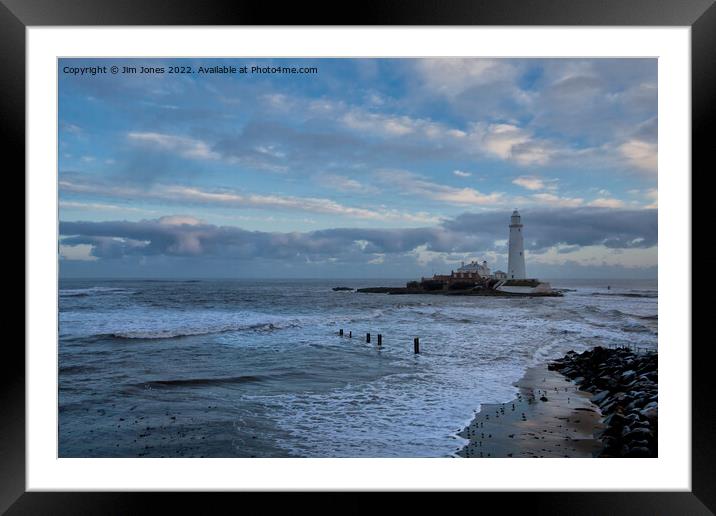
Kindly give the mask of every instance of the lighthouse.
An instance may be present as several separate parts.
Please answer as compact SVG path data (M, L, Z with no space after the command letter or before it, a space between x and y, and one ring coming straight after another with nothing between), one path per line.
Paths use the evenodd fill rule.
M526 279L524 249L521 218L516 208L513 212L510 220L508 267L507 275L508 279Z

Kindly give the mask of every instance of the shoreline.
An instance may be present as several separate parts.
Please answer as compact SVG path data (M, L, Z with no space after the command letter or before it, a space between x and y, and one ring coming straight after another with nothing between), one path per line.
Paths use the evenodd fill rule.
M505 403L482 404L472 421L456 434L469 441L455 452L455 456L464 458L513 457L657 457L658 446L657 351L639 354L623 348L607 349L598 346L581 354L571 351L561 358L528 369L520 380L513 384L520 389L516 398Z
M439 289L433 290L406 288L408 287L367 287L354 289L356 293L380 294L397 295L432 295L455 296L494 297L563 297L562 291L558 289L548 292L511 292L488 289L477 289L445 290Z
M557 372L549 370L546 363L528 369L520 380L513 384L520 389L516 398L505 403L482 404L479 411L471 422L456 435L469 440L455 455L464 458L488 458L595 457L603 447L594 434L603 429L599 408L590 401L591 393L582 391L570 380Z

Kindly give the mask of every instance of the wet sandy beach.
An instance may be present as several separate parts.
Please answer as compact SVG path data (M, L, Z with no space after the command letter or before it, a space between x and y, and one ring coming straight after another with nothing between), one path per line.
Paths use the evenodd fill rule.
M503 457L593 457L600 451L601 445L593 434L604 428L598 407L589 401L592 394L578 390L574 383L559 373L550 371L544 366L530 368L516 385L520 389L517 398L507 403L482 405L472 423L457 434L470 442L457 452L456 456L472 458Z

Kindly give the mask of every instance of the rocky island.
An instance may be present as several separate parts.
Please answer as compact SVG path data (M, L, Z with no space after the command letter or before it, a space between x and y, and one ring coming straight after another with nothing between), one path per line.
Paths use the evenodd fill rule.
M405 287L373 287L356 289L361 293L414 294L431 294L473 296L501 296L558 297L564 294L560 291L552 289L549 283L526 277L525 259L521 217L518 211L514 210L511 217L509 226L508 263L508 272L490 270L485 259L481 262L473 260L470 264L461 263L461 267L447 275L443 274L435 274L430 278L421 278L421 280L408 282Z
M415 294L447 295L462 296L510 296L533 297L558 297L563 296L562 291L553 289L549 284L535 279L524 280L496 280L492 278L475 277L471 278L456 277L454 272L449 276L440 276L436 275L431 278L408 282L405 287L378 287L358 288L355 292L364 293L380 293L396 295Z

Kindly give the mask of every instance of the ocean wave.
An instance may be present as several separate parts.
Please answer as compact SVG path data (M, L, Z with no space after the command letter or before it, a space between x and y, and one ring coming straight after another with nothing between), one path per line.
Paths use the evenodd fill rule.
M645 315L626 311L614 308L606 309L595 306L586 306L582 308L582 312L603 315L615 319L623 319L628 318L644 320L658 320L658 314L650 315Z
M644 332L651 332L651 329L646 327L646 326L634 323L635 324L630 324L624 325L621 329L625 332L635 332L639 333Z
M246 383L259 382L263 380L263 377L254 375L241 375L243 376L229 377L207 378L188 378L157 380L150 380L132 385L132 386L147 389L154 389L184 387L195 387L221 385L241 384Z
M453 323L467 324L471 324L476 323L476 321L467 317L455 317L442 313L438 313L431 315L432 319L436 321L441 322L448 324Z
M550 334L567 335L574 335L579 334L582 332L579 330L575 330L560 328L552 328L548 330Z
M591 295L593 296L610 297L617 297L640 298L658 298L658 291L631 291L629 292L617 292L613 293L597 292L592 292Z
M591 298L601 287L592 284L574 295L544 300L431 297L429 303L404 296L393 297L328 296L322 291L290 291L282 284L254 290L239 283L210 283L191 290L183 282L174 290L163 284L156 286L133 283L107 285L138 289L139 296L109 295L93 298L62 298L68 305L59 313L61 333L61 404L79 402L78 411L90 408L88 428L97 428L91 417L98 400L111 400L118 415L137 405L146 407L146 426L166 425L165 413L150 402L170 395L187 403L174 411L199 425L216 420L236 422L237 442L250 444L259 424L266 431L258 446L282 456L447 456L458 443L448 435L467 424L481 404L511 400L517 390L513 385L529 366L596 345L633 344L657 348L657 337L650 332L624 332L621 328L635 322L655 330L657 321L641 319L657 313L657 299ZM232 410L224 415L205 410L208 405L223 404L228 396ZM363 338L367 332L384 335L381 349ZM91 442L92 434L65 435L66 442ZM420 335L423 353L415 356L411 341ZM340 328L353 333L353 340L336 337ZM109 430L117 428L112 417L103 419ZM86 364L98 370L81 373ZM169 357L186 368L166 363ZM86 282L62 286L92 286ZM65 345L72 337L83 340ZM375 438L365 439L367 428Z
M584 312L597 314L604 315L609 317L618 318L624 317L630 315L620 310L613 308L605 308L598 306L585 306L583 309Z
M80 297L105 294L136 294L137 292L133 290L123 288L107 287L88 287L90 288L67 289L59 289L59 296L64 297Z
M79 341L83 343L116 339L166 339L233 332L269 333L290 328L298 328L308 324L327 323L326 319L311 315L282 315L248 311L158 309L144 306L126 310L107 310L90 314L79 312L60 312L60 324L63 329L63 342L72 342Z
M615 310L618 312L622 315L626 317L642 320L645 320L650 321L648 320L657 321L658 319L658 314L648 315L639 314L621 311L619 310Z
M86 365L68 365L66 366L60 366L58 369L59 374L81 374L96 371L98 367Z
M274 322L262 323L247 324L235 323L219 324L211 326L205 326L173 328L145 329L111 332L100 336L122 339L166 339L223 333L238 331L246 331L267 332L300 326L299 322L286 322L282 323Z
M369 321L378 319L386 315L390 314L394 312L394 310L390 308L383 309L374 309L367 313L361 314L355 314L348 316L343 320L348 323L358 323L363 322L367 320Z

